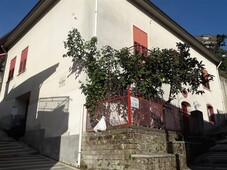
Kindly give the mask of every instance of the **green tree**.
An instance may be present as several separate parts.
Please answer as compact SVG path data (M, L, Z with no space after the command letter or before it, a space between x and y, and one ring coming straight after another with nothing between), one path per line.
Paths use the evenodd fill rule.
M226 78L227 78L227 50L226 50L222 47L226 46L225 41L227 39L227 35L225 34L218 34L216 37L216 44L212 44L212 47L208 49L215 54L220 60L222 62L219 68L219 71L220 75Z
M97 38L93 38L89 41L85 41L81 36L77 29L74 29L69 32L67 39L64 43L65 48L67 49L67 53L62 56L67 57L72 57L73 63L79 63L81 69L86 73L88 77L87 81L81 83L81 87L82 91L86 97L86 104L91 113L96 103L105 99L115 97L123 94L123 91L127 89L127 86L132 85L135 87L133 91L134 94L148 99L161 98L163 93L162 86L163 83L170 85L170 89L169 100L166 102L170 102L175 98L177 94L181 92L183 88L187 87L187 91L196 94L201 94L205 92L199 88L199 86L213 79L213 76L209 74L204 78L203 71L204 64L189 54L190 49L188 45L180 43L177 43L177 50L173 49L163 49L155 48L148 51L147 55L143 55L132 51L128 48L124 48L117 50L109 46L105 46L98 50L97 47Z

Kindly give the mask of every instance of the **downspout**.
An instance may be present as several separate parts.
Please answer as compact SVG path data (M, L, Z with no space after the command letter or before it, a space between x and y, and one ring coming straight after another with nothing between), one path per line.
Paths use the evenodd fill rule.
M94 36L97 37L97 30L98 16L98 0L96 0L95 3L95 12L94 10L95 14L95 18L94 29Z
M82 146L81 148L82 142L82 138L83 128L83 124L84 110L84 104L82 104L81 113L80 125L79 134L79 139L78 154L78 163L77 164L78 168L80 168L81 160L81 150Z
M7 53L7 52L4 48L2 44L1 47L4 52L5 53L0 54L0 57L6 55Z
M80 123L79 135L79 139L78 154L78 161L77 165L79 169L81 165L80 166L81 162L81 150L82 146L81 148L82 142L83 126L84 110L84 105L82 104L81 112L82 112ZM94 21L94 36L97 37L97 31L98 15L98 0L96 0L95 3L95 7L94 16L95 14L94 18L95 16Z

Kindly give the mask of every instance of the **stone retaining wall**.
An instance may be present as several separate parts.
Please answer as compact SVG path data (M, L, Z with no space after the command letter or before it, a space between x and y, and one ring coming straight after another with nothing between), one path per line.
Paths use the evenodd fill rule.
M145 170L149 169L162 170L186 169L186 151L183 143L179 144L174 143L177 137L175 133L168 133L168 139L172 140L171 147L173 148L171 154L168 153L168 148L169 144L166 139L166 134L164 130L144 128L138 127L119 127L117 128L111 129L104 132L100 132L96 133L92 132L88 132L84 134L82 145L82 160L81 164L83 168L93 170L91 169L97 170L101 169L106 170L110 169L123 170L129 169L130 170Z

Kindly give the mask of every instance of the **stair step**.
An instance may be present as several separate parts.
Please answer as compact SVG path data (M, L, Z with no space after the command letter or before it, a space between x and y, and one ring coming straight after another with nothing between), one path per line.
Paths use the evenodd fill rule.
M175 157L175 155L173 154L166 154L168 153L159 154L153 153L155 154L131 154L131 158L155 158L170 157Z
M214 166L216 165L212 166L211 165L203 166L199 166L201 165L197 166L191 166L190 169L193 170L226 170L226 166L221 167L219 166Z

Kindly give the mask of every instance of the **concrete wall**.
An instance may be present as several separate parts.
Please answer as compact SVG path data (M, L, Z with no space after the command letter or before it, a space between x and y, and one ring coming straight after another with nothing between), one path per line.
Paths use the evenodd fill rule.
M0 116L2 119L1 127L10 128L11 111L14 105L20 113L25 115L25 111L26 107L20 97L27 93L31 94L25 99L29 101L28 107L25 140L30 144L35 147L43 153L49 156L76 165L78 149L79 128L82 113L81 106L85 102L85 98L81 93L79 80L84 80L85 76L83 75L76 78L75 72L69 71L73 66L72 59L61 57L65 52L63 41L66 40L68 32L74 27L78 28L84 38L88 39L93 36L93 25L94 11L90 11L94 1L78 1L71 0L67 1L60 1L41 18L16 44L9 49L5 72L5 76L3 82L4 85L1 92ZM23 73L19 74L20 59L22 50L29 45L27 60L26 69ZM10 64L11 59L16 56L16 64L13 79L7 82ZM56 97L67 97L68 101L64 104L59 105L47 99L53 99ZM46 108L40 108L40 100L46 99ZM67 111L64 109L67 103ZM60 99L60 103L64 99ZM5 123L6 119L9 123ZM35 142L40 140L40 143Z

